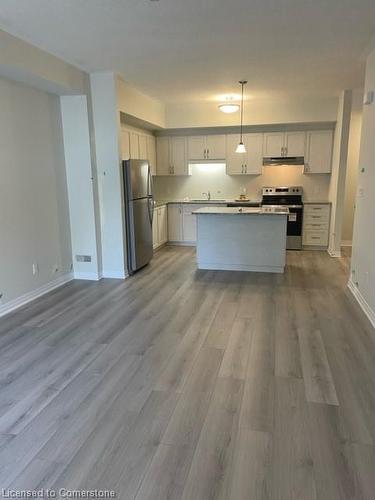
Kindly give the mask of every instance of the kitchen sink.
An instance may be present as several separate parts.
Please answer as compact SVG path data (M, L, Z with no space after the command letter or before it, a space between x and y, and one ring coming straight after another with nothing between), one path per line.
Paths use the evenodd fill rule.
M191 199L188 201L192 202L201 203L217 203L219 202L224 203L227 201L224 199L209 199L211 200L205 199Z

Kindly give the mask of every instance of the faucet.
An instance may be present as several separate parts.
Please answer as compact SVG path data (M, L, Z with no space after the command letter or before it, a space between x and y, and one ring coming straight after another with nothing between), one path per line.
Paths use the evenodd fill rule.
M211 194L209 190L207 192L203 192L202 195L206 196L208 201L211 199Z

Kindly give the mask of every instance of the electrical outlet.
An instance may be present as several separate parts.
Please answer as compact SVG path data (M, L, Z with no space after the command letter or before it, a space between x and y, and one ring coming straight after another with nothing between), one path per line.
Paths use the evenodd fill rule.
M39 270L38 263L33 263L32 266L32 273L34 276L39 273Z

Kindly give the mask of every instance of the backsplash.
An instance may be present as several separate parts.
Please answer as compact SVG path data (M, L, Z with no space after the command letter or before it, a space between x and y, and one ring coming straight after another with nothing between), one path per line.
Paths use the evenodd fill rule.
M154 177L154 184L155 198L159 200L167 199L202 198L202 193L209 190L213 199L218 198L232 199L238 197L242 188L246 188L249 199L260 199L262 186L287 186L296 185L304 187L304 200L327 200L331 174L317 174L309 175L303 174L303 167L287 166L264 167L262 175L246 176L230 176L225 174L225 164L191 164L192 176L167 177Z

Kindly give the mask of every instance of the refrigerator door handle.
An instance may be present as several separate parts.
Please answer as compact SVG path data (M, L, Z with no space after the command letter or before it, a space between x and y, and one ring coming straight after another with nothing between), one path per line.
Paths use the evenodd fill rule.
M149 215L151 227L153 224L154 202L153 193L153 183L151 171L150 166L148 172L147 186L148 206Z

